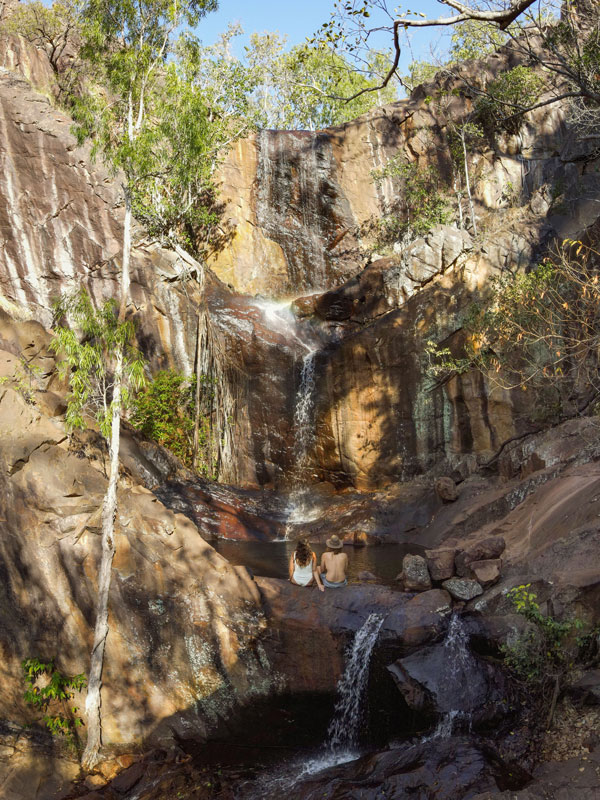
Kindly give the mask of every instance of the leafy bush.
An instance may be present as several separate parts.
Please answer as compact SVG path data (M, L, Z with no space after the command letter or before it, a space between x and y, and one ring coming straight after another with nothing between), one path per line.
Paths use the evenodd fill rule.
M543 615L536 594L530 591L531 583L512 588L507 594L518 613L523 615L532 625L529 631L518 637L514 642L503 647L504 663L521 690L526 704L544 714L537 719L548 727L551 722L557 700L580 655L581 646L585 644L586 636L581 635L583 625L580 619L559 621L550 614Z
M164 446L176 455L186 466L191 467L193 460L193 442L195 411L195 396L196 380L194 375L190 378L172 370L159 372L137 396L130 421L143 435ZM210 424L214 382L201 375L199 445L199 456L200 472L212 476Z
M528 273L505 273L491 282L491 294L484 304L471 306L463 325L466 336L465 352L457 358L446 348L429 347L429 372L436 377L464 372L472 367L478 369L504 389L531 390L535 395L538 412L541 398L548 409L554 409L554 420L582 412L592 405L600 395L600 252L577 242L567 240L560 249Z
M43 714L42 720L52 735L65 737L69 743L74 744L76 728L84 724L81 718L77 716L78 708L68 703L74 696L74 691L80 691L86 687L88 681L83 673L73 676L65 676L55 667L54 658L47 662L43 662L36 658L31 658L23 660L22 665L26 689L24 696L25 702L36 710Z
M372 177L378 185L387 179L392 179L397 190L397 197L390 211L375 223L375 242L377 247L383 247L409 237L414 238L425 235L437 224L450 222L452 216L449 202L442 192L443 184L439 174L434 167L420 167L413 163L407 163L399 155L390 159L384 168L372 172Z
M544 88L544 82L540 75L528 67L521 65L501 74L497 79L489 83L486 90L486 95L481 97L476 104L476 110L479 120L490 135L502 130L515 134L519 132L522 122L523 115L529 107L535 104L539 98Z
M521 635L513 644L504 646L505 664L517 678L525 683L539 687L558 678L562 679L571 668L576 654L567 644L568 637L575 631L580 631L582 627L581 620L571 620L560 622L550 615L543 616L535 593L530 591L531 583L512 588L507 594L518 613L523 615L534 626L528 633Z

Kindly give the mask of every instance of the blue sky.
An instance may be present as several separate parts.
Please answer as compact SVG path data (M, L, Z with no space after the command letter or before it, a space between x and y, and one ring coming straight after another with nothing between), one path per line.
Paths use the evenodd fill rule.
M212 43L230 22L241 22L246 34L254 32L275 31L287 35L290 45L297 44L316 31L322 23L328 20L333 6L333 0L301 0L294 2L286 0L220 0L218 12L207 15L198 28L199 37L207 44ZM430 42L438 41L441 34L438 28L422 30L414 34L411 46L415 58L429 59ZM445 8L434 0L418 0L418 2L409 2L406 8L414 8L423 13L433 16L439 16ZM401 67L405 68L407 63L413 58L408 47L403 47ZM389 41L386 36L376 42L376 47L385 47ZM445 16L449 12L446 6Z

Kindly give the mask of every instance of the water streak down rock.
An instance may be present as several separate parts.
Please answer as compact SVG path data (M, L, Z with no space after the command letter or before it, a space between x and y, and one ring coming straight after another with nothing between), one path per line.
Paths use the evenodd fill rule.
M376 614L370 614L363 626L357 632L349 652L347 663L338 685L338 699L335 706L334 715L328 729L328 747L333 752L356 748L360 741L360 728L363 709L364 697L368 682L370 661L384 617Z

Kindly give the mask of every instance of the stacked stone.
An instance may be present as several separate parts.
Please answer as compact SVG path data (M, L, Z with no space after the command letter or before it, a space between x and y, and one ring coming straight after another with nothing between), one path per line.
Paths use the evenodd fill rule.
M502 555L505 549L505 542L502 536L492 536L474 543L463 549L445 548L425 551L425 556L409 554L403 558L402 571L395 579L401 583L404 591L413 592L427 591L437 584L447 591L455 600L467 601L482 594L484 590L498 581L502 570Z

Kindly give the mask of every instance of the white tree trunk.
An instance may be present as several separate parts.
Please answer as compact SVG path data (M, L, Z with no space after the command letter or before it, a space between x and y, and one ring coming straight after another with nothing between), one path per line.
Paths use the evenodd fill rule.
M125 318L127 304L129 299L130 277L131 239L132 215L130 193L128 187L124 187L125 203L125 214L123 238L122 272L121 279L121 298L119 320L121 323Z
M201 381L200 371L201 363L201 322L202 316L199 310L197 320L197 333L195 370L196 376L195 399L194 425L193 442L193 449L192 468L196 470L198 461L199 441L200 413Z
M474 234L477 234L477 227L474 206L471 189L468 162L468 157L467 153L465 132L462 128L460 135L462 144L464 163L465 179L466 187L469 203L472 224Z
M99 749L101 745L101 700L100 693L105 645L109 629L108 620L108 606L112 563L115 552L115 520L117 509L117 490L119 467L121 392L123 373L123 348L119 346L115 355L115 368L111 423L110 460L109 482L103 502L102 519L102 550L98 581L98 590L94 642L92 651L85 708L87 716L87 743L82 759L82 767L87 770L93 769L98 760Z
M101 698L100 692L106 640L109 632L108 609L112 564L115 552L115 521L117 510L117 492L119 469L120 427L121 418L124 351L123 345L118 345L115 354L114 384L111 411L111 437L109 445L110 458L109 481L103 502L102 519L102 549L98 580L94 641L91 657L85 708L87 717L87 742L82 758L82 765L85 770L91 770L99 760L99 750L102 743ZM125 221L124 226L119 323L124 322L129 295L132 215L129 187L124 188L125 200Z

